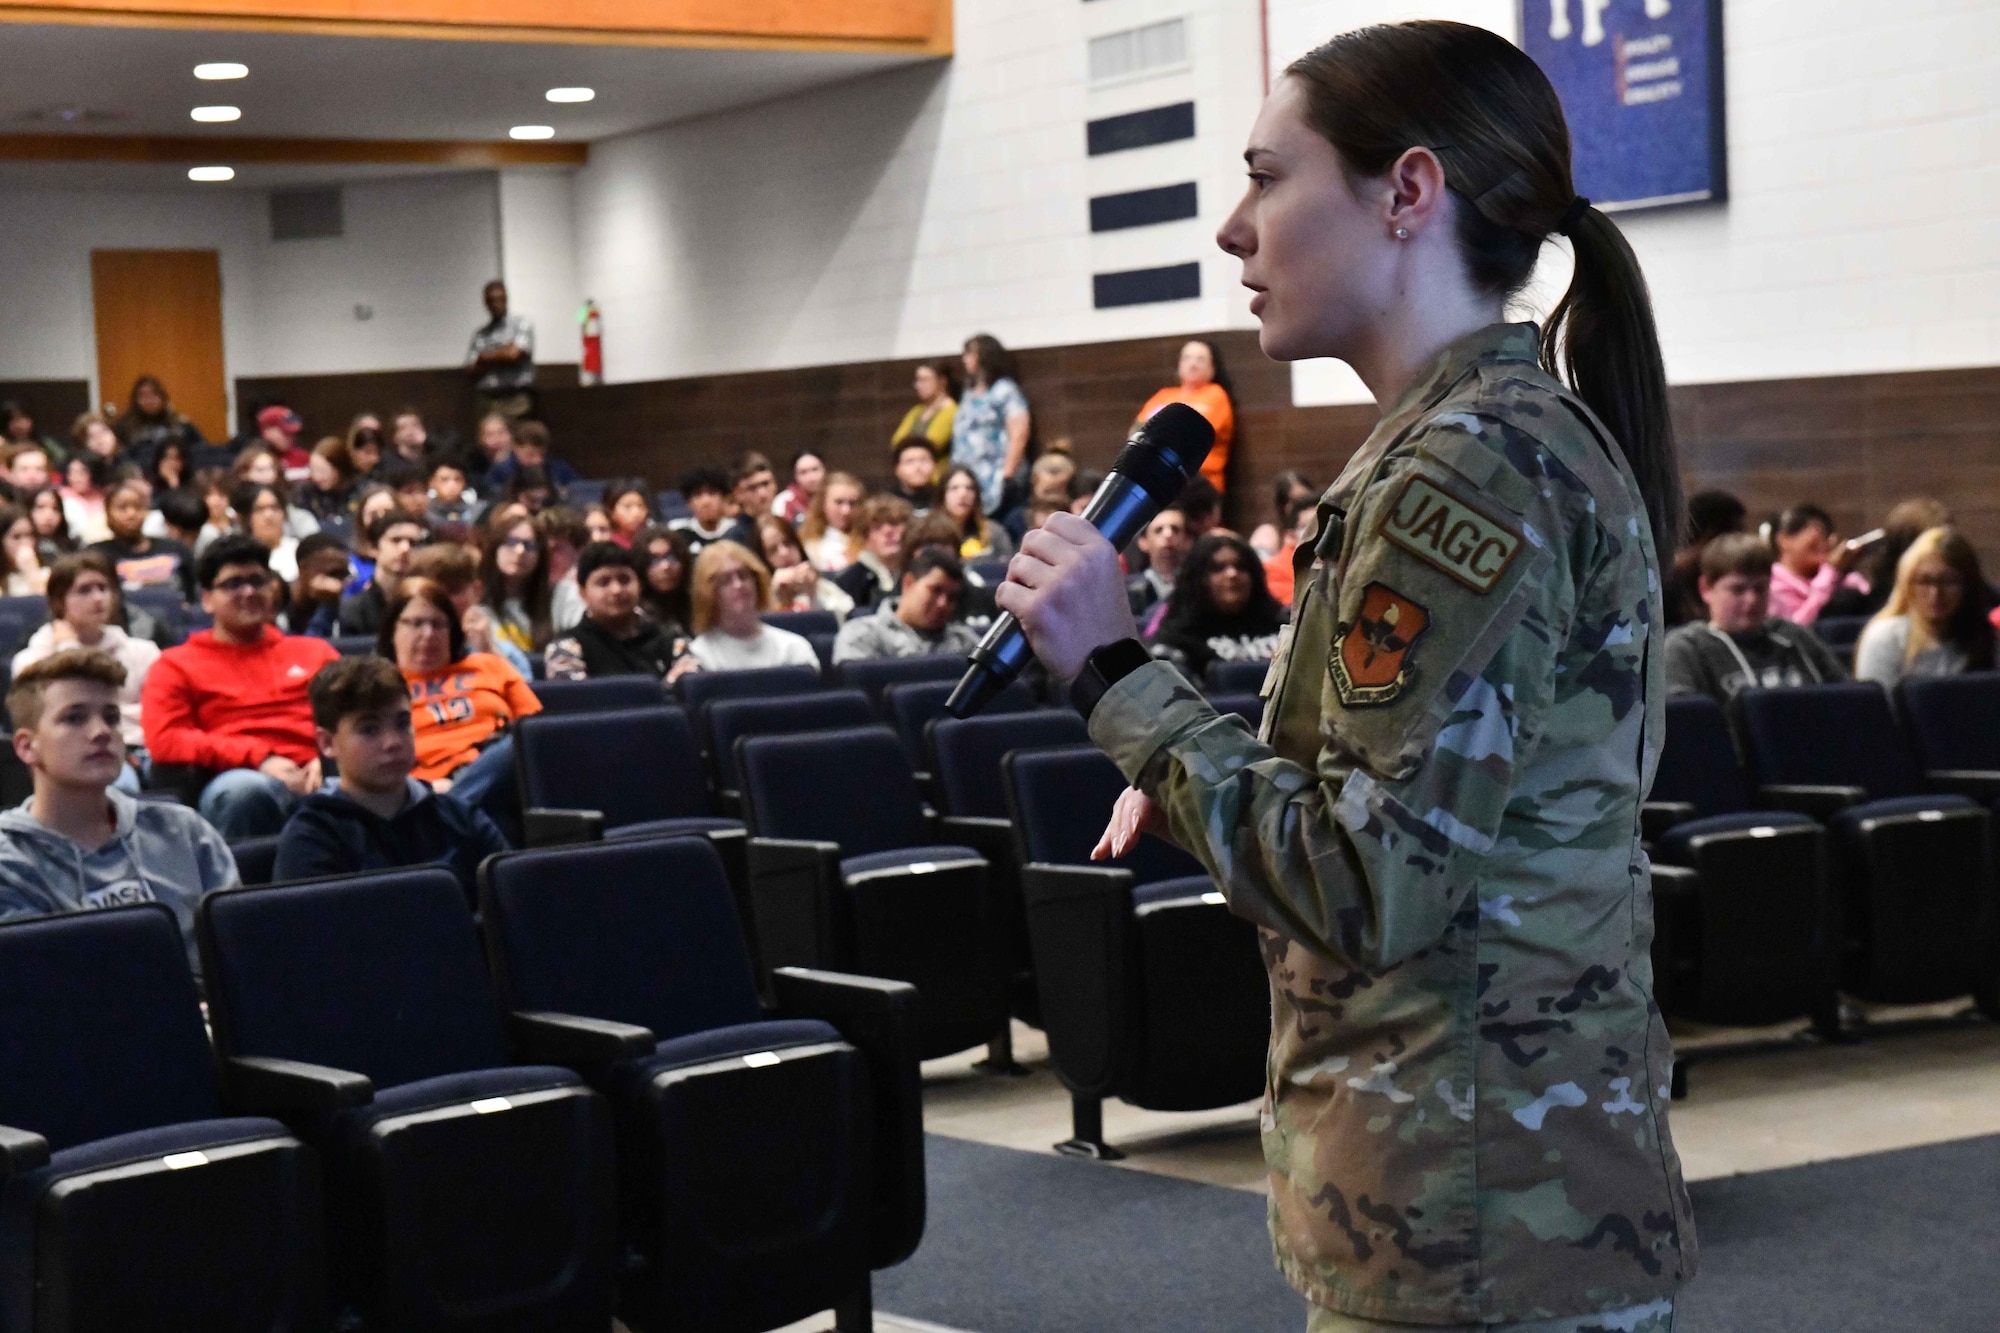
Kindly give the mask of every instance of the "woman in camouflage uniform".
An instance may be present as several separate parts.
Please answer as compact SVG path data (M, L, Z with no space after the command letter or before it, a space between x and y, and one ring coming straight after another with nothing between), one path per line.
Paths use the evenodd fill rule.
M1099 853L1118 853L1143 830L1171 837L1204 861L1238 913L1260 924L1275 1010L1263 1124L1276 1258L1324 1332L1424 1327L1664 1333L1696 1255L1692 1219L1667 1125L1671 1051L1652 993L1650 885L1638 814L1660 750L1664 690L1659 566L1679 527L1680 498L1658 346L1642 275L1615 225L1573 194L1567 131L1554 91L1528 57L1484 29L1415 22L1348 33L1295 63L1269 99L1250 138L1250 191L1218 237L1243 263L1266 353L1279 360L1332 355L1350 362L1387 411L1319 505L1316 534L1298 547L1293 624L1270 671L1262 736L1215 712L1175 670L1138 650L1112 550L1090 527L1062 515L1028 538L1000 594L1130 780ZM1573 284L1544 329L1501 320L1554 234L1575 251Z

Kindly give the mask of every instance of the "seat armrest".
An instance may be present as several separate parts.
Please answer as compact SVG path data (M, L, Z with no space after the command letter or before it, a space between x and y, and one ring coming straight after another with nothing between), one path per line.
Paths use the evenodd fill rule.
M899 1263L914 1252L923 1234L926 1212L922 1090L917 1035L917 988L905 982L796 967L780 967L770 977L780 1015L830 1022L861 1055L868 1072L876 1130L869 1266L876 1270Z
M1756 797L1760 807L1804 814L1824 821L1849 806L1865 801L1867 794L1864 788L1853 786L1805 784L1771 784L1758 787Z
M1046 903L1058 903L1079 898L1105 898L1128 894L1133 881L1133 873L1120 867L1096 865L1079 865L1031 862L1021 868L1024 894L1031 908Z
M265 1057L233 1056L222 1061L225 1098L235 1109L282 1118L287 1115L336 1111L372 1103L373 1083L362 1074L304 1062Z
M1925 783L1935 791L1963 795L1983 803L1989 803L2000 797L2000 771L1974 770L1933 770L1924 774Z
M51 1153L49 1142L42 1135L10 1126L0 1125L0 1181L40 1168L48 1163Z
M1694 819L1697 813L1695 805L1687 802L1648 801L1641 808L1641 828L1643 840L1655 843L1677 825Z
M1122 868L1030 862L1020 870L1031 956L1052 1063L1064 1086L1077 1096L1115 1096L1140 1054L1141 1006L1131 970L1133 958L1133 873Z
M1011 866L1016 854L1013 825L1010 819L981 816L946 816L936 816L932 821L933 834L943 844L971 846L992 862Z
M596 1066L652 1054L658 1043L652 1030L632 1024L561 1013L517 1011L507 1014L506 1027L510 1045L522 1063L570 1066Z
M522 823L525 844L528 848L596 842L603 839L605 819L602 812L593 810L534 807L523 810Z
M1699 883L1699 873L1690 868L1654 862L1651 867L1652 886L1655 898L1680 898L1697 891Z
M789 966L840 967L847 955L844 904L838 902L840 846L833 842L752 837L747 842L745 858L760 966L766 970Z

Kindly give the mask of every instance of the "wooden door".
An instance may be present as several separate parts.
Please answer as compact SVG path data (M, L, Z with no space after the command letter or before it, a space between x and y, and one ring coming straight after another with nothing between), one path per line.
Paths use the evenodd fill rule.
M213 441L230 439L224 366L219 262L215 250L93 250L91 262L98 363L99 407L122 412L133 383L149 373L164 383L173 405Z

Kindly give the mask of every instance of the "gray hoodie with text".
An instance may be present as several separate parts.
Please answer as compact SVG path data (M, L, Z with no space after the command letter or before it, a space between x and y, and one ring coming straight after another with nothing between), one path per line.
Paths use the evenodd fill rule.
M115 817L114 837L93 851L37 821L31 812L32 800L0 813L0 918L94 910L154 900L169 906L180 923L191 963L199 973L194 941L194 907L204 893L239 883L234 858L223 836L195 812L177 804L138 801L114 788L105 791Z

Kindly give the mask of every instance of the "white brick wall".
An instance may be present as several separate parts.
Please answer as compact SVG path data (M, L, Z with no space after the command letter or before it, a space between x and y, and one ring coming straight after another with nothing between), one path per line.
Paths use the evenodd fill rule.
M2000 364L2000 120L2000 6L1980 0L1823 0L1806 6L1732 1L1724 6L1730 197L1728 203L1620 217L1650 280L1671 380L1693 383ZM1416 7L1393 0L1271 0L1273 62L1279 66L1336 30L1411 16ZM1293 378L1299 402L1367 401L1365 392L1344 368L1301 363ZM1513 35L1513 6L1505 0L1431 0L1422 13L1482 23ZM1561 289L1567 262L1552 247L1540 285Z

